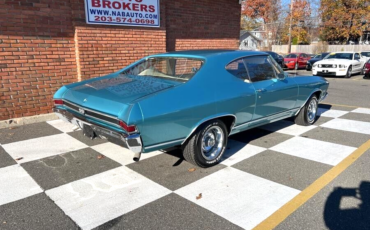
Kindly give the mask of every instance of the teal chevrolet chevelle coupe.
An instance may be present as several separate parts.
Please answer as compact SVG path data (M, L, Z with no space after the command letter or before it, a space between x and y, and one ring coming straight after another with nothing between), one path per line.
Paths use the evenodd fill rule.
M296 124L306 126L314 123L319 102L326 98L329 83L322 77L289 77L268 53L260 52L224 50L200 50L172 52L148 56L112 74L79 82L64 86L54 94L54 112L62 119L80 127L88 138L103 138L129 149L134 153L134 160L138 161L142 153L175 147L181 147L185 160L201 167L210 167L220 162L226 147L229 136L242 131L294 116Z

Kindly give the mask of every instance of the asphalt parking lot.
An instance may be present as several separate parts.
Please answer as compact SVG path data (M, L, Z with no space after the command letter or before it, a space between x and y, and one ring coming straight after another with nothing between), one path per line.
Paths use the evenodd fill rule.
M207 169L197 168L183 160L179 151L162 152L158 151L143 155L140 162L134 164L130 151L100 139L86 140L81 131L59 120L33 124L0 130L0 229L232 229L370 229L369 214L370 174L368 168L370 161L370 111L369 80L362 79L362 75L356 75L349 79L327 78L330 83L328 97L320 106L318 119L313 126L305 127L295 125L291 120L281 121L231 136L224 159L220 165ZM310 75L306 70L288 71L292 75Z

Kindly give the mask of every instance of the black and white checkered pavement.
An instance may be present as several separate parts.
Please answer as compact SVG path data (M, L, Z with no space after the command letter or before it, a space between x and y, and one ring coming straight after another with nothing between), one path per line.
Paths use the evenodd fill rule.
M133 154L121 147L103 140L90 140L85 138L80 130L73 132L73 126L59 120L0 130L0 229L110 229L251 229L273 213L331 168L340 162L370 138L370 109L360 108L356 109L337 107L321 107L319 111L320 117L315 125L306 127L294 125L292 121L286 120L234 135L230 138L224 161L220 165L207 169L196 168L182 159L180 153L176 151L165 153L158 151L142 155L141 161L137 163L132 162Z

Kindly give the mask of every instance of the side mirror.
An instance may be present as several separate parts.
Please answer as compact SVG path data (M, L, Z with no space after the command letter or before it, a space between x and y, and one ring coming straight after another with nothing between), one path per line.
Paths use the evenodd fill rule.
M278 74L278 79L280 80L284 80L287 76L288 78L288 74L285 72Z

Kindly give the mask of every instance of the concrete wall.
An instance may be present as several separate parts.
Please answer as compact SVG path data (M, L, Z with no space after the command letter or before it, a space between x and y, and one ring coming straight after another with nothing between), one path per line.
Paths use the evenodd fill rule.
M351 51L359 52L364 51L370 51L370 45L330 45L329 44L327 52ZM316 47L316 45L292 45L291 48L291 52L298 52L311 53L315 53ZM273 45L272 47L272 51L279 53L288 53L288 45Z

